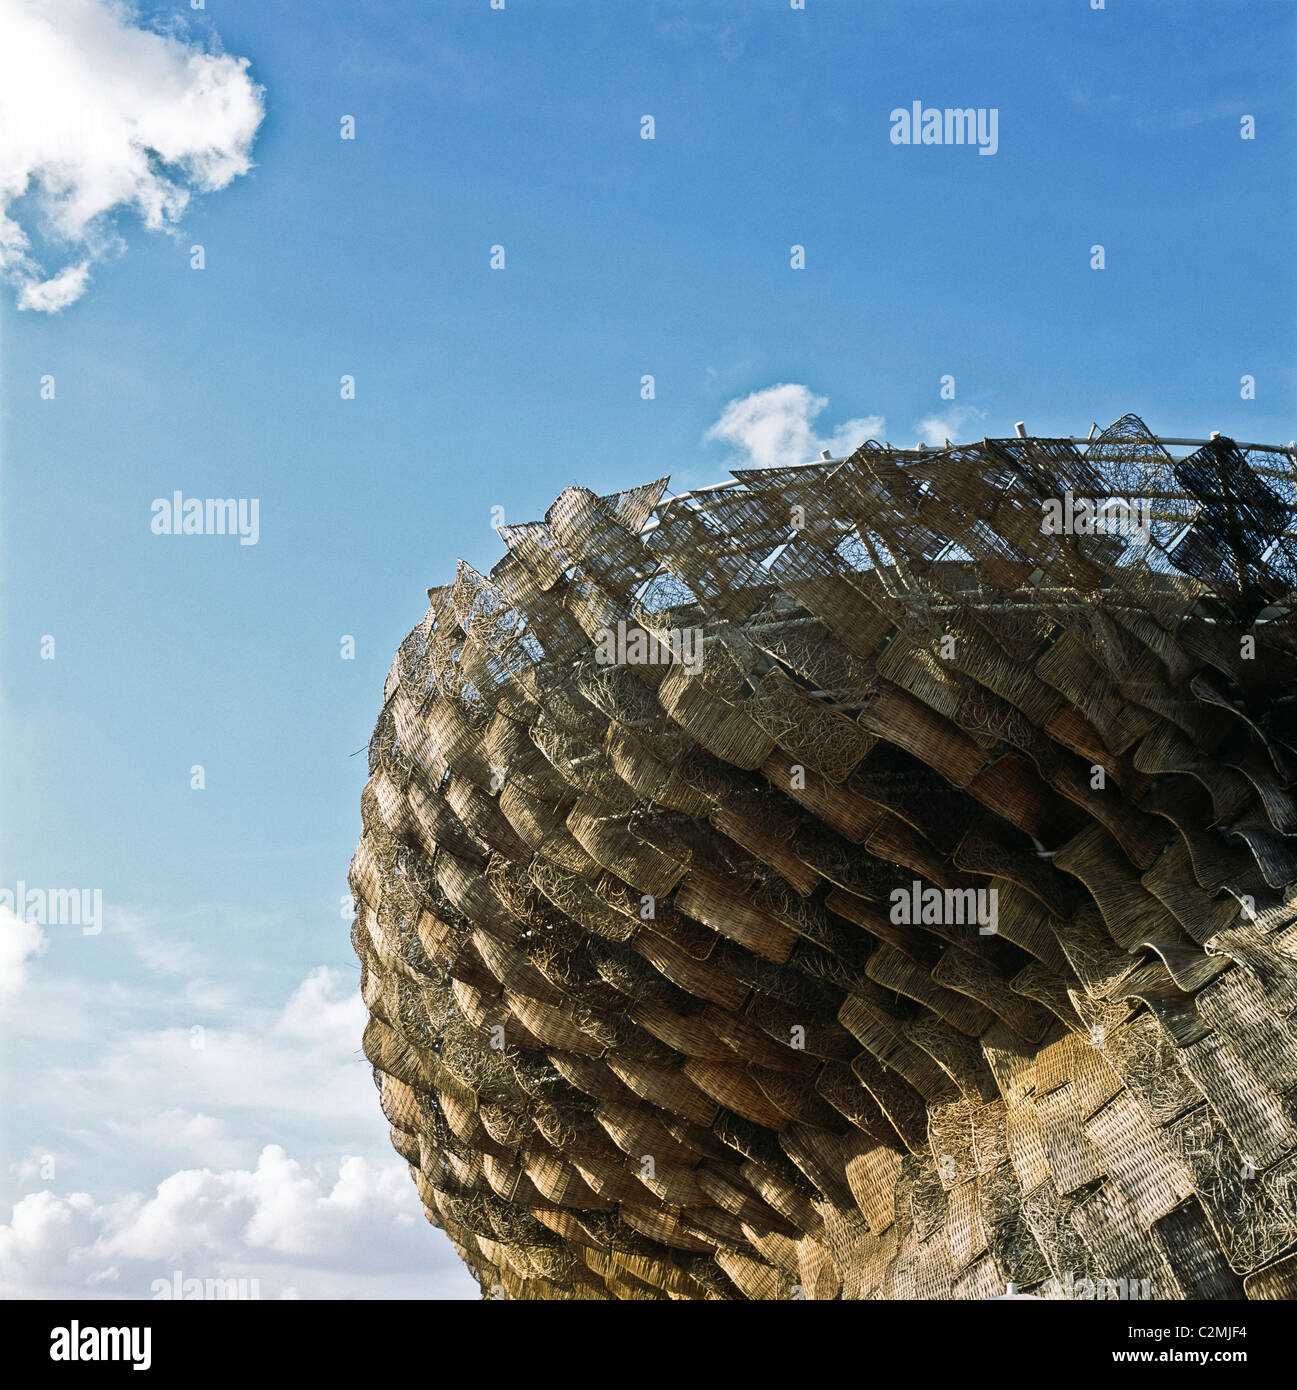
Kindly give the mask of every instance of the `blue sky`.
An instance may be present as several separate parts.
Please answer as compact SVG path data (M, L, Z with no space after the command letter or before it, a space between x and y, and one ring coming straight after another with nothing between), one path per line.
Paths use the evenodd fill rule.
M358 976L341 902L358 829L364 754L393 650L461 556L485 570L501 555L491 508L513 523L535 518L568 483L608 491L669 473L676 491L724 478L728 465L796 456L872 432L897 444L1013 433L1083 433L1133 410L1163 434L1284 442L1297 434L1294 58L1297 10L1288 0L1001 3L738 0L547 0L262 4L215 0L202 12L145 4L132 24L250 62L231 82L264 88L249 169L194 197L174 225L150 230L132 206L109 206L79 241L60 240L31 191L8 202L46 273L88 263L85 291L56 313L18 307L32 271L11 265L0 298L0 445L3 451L3 788L0 883L102 889L104 931L50 925L7 952L0 1169L0 1291L141 1296L173 1272L259 1276L263 1294L472 1297L447 1242L425 1226L359 1052ZM150 505L174 493L260 499L258 541L152 534ZM914 103L997 110L999 149L893 145L889 113ZM91 42L107 0L69 0L68 47ZM0 0L2 34L32 0ZM163 100L138 73L140 105Z

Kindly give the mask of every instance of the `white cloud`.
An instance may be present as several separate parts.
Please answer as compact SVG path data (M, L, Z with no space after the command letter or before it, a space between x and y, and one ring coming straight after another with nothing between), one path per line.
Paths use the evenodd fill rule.
M208 1164L237 1164L247 1156L248 1148L231 1139L228 1126L224 1120L201 1112L193 1113L179 1107L138 1117L106 1120L107 1129L159 1153L182 1153Z
M271 1007L239 1002L210 1013L193 1013L174 975L124 991L106 981L50 976L18 1002L15 1030L40 1058L40 1082L28 1097L28 1128L41 1139L9 1166L14 1215L0 1230L0 1297L147 1297L156 1278L258 1278L262 1297L467 1298L477 1291L444 1235L428 1226L405 1164L388 1146L386 1126L360 1042L366 1015L353 971L320 966ZM160 924L106 934L95 943L117 939L134 955L156 943L167 964ZM41 1031L51 1010L95 1021L94 1029ZM216 1020L196 1025L177 1021L189 1017Z
M197 1023L155 1027L122 1034L79 1066L59 1069L63 1109L80 1102L118 1115L129 1114L140 1097L149 1097L155 1114L198 1111L216 1115L271 1115L279 1125L288 1120L322 1122L338 1132L361 1125L366 1133L382 1122L367 1060L359 1050L367 1015L353 975L319 966L300 984L280 1010L245 1008L230 1013L223 1025Z
M93 263L121 245L110 224L114 213L134 212L150 230L164 230L179 221L193 192L218 191L252 167L250 150L264 113L263 90L247 75L248 60L205 50L195 41L141 27L138 13L122 0L0 0L0 261L0 274L18 287L18 307L53 313L75 301L85 290ZM34 235L69 263L48 273L32 244Z
M67 1161L66 1170L82 1185L93 1161L100 1170L111 1158L151 1175L168 1170L180 1160L227 1167L247 1162L262 1143L276 1139L317 1154L372 1145L371 1154L388 1148L385 1123L361 1041L367 1016L353 973L322 967L312 970L280 1008L241 1006L217 1022L169 1024L127 1014L106 1038L75 1061L56 1062L50 1073L58 1085L42 1133ZM68 1115L78 1114L90 1132L75 1135L65 1125ZM417 1196L410 1187L411 1210L418 1214Z
M84 1251L94 1240L93 1199L83 1192L59 1199L52 1192L44 1191L32 1194L14 1206L10 1224L0 1226L0 1295L7 1298L28 1295L34 1296L54 1285L60 1270L76 1252Z
M43 281L31 280L21 283L17 302L19 309L34 309L41 312L57 312L73 302L83 293L88 283L91 262L87 260L67 267Z
M0 1007L17 998L26 984L29 962L45 950L47 943L45 934L39 925L21 918L8 906L0 905Z
M927 417L919 421L916 427L919 441L925 444L941 447L948 438L953 444L969 442L969 426L985 421L988 412L979 408L954 406L941 415ZM982 436L980 430L975 434L979 440Z
M193 936L194 923L200 914L192 910L186 913L141 913L110 906L107 912L107 923L110 933L121 936L127 946L152 975L168 979L169 987L192 987L197 978L211 974L214 962L209 952L195 943ZM215 998L210 991L201 991L206 997Z
M818 437L811 423L829 404L827 397L814 395L804 384L784 383L750 393L747 397L731 400L716 423L707 432L705 438L720 440L737 446L746 456L741 466L774 467L803 463L816 458L827 447L836 458L854 451L864 440L881 434L885 421L879 416L858 417L840 424L828 437Z
M884 430L885 422L882 416L873 415L851 419L836 428L833 434L820 441L820 447L829 449L834 457L846 457L853 453L866 440L880 436Z
M304 1166L275 1144L264 1148L254 1168L181 1170L164 1179L152 1194L134 1193L102 1205L86 1193L35 1192L15 1204L9 1224L0 1226L0 1297L149 1297L154 1279L171 1280L175 1271L190 1279L258 1278L262 1298L348 1296L474 1297L476 1289L446 1241L433 1239L404 1165L399 1159L341 1158L334 1175Z
M356 981L348 981L340 972L321 965L313 970L288 1000L276 1025L278 1032L285 1036L327 1046L344 1042L349 1052L357 1045L368 1019L368 1012L360 996Z
M280 1142L314 1156L348 1150L376 1154L388 1151L386 1127L361 1043L366 1016L353 971L318 967L274 1007L213 999L211 1007L196 1007L179 981L135 981L129 990L116 981L68 977L44 971L39 985L14 1001L4 1021L11 1041L0 1072L0 1093L9 1085L24 1086L28 1150L56 1155L61 1179L83 1187L111 1172L114 1191L152 1181L184 1160L227 1167L247 1162L265 1143ZM200 980L192 982L199 999L213 993ZM25 1190L25 1170L13 1195Z

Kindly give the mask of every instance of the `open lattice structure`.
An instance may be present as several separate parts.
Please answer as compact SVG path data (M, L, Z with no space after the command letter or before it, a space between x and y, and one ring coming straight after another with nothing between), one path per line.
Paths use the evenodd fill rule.
M539 522L500 528L508 552L487 577L463 564L398 650L373 738L352 882L367 1024L364 1041L395 1147L408 1162L428 1219L444 1229L489 1296L516 1298L985 1298L1018 1288L1064 1298L1140 1280L1153 1298L1297 1297L1297 895L1297 762L1294 456L1221 438L1176 455L1131 415L1085 443L1027 436L924 451L865 444L848 459L736 473L734 483L671 499L663 480L607 497L570 487ZM1058 535L1041 524L1047 502L1122 498L1143 508L1143 526ZM993 929L950 912L956 903L994 904Z

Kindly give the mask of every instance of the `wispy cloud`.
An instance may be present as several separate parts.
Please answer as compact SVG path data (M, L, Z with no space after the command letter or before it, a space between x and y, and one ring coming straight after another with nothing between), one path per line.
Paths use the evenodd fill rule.
M987 417L987 411L978 408L954 406L943 413L921 419L916 426L919 441L927 445L942 446L948 438L953 443L967 442L974 426L978 427L977 438L981 438L980 425Z
M225 1121L204 1113L192 1113L178 1108L129 1119L108 1118L104 1124L111 1132L137 1143L158 1154L180 1154L208 1165L233 1165L247 1159L247 1146L234 1140Z
M321 966L310 973L279 1010L245 1006L225 1013L220 1023L199 1022L133 1027L149 1015L121 1018L122 1028L81 1061L59 1065L60 1111L133 1117L146 1096L152 1111L199 1111L225 1117L266 1116L280 1125L291 1121L338 1132L373 1132L375 1103L369 1067L359 1049L367 1014L351 975Z
M658 25L658 32L666 40L695 50L712 49L724 60L732 61L742 57L745 47L745 38L742 32L743 24L718 20L700 20L695 17L668 20Z
M110 933L120 933L126 945L152 975L190 980L201 972L210 971L211 963L202 950L179 933L176 927L183 925L184 917L171 913L145 914L111 906L106 917ZM186 915L192 919L197 913L192 910Z
M83 295L95 263L123 246L112 226L113 214L133 211L151 231L175 226L194 192L218 191L252 167L250 149L264 114L263 91L248 75L248 60L212 51L175 33L148 30L125 0L64 0L56 7L39 0L0 0L0 275L16 286L18 308L57 313ZM52 254L67 263L50 271L44 263ZM46 252L37 253L33 238L43 241Z
M706 440L719 440L736 446L745 455L738 466L774 467L802 463L817 457L826 448L836 457L853 452L865 440L881 433L884 427L883 417L875 415L853 418L842 423L826 437L818 435L812 423L829 405L828 397L814 395L804 384L781 383L729 402L718 421L706 432Z
M1151 104L1119 86L1115 88L1090 78L1074 79L1067 90L1068 99L1077 106L1119 119L1131 129L1154 134L1173 134L1211 124L1220 124L1237 130L1240 115L1254 108L1242 93L1210 101Z

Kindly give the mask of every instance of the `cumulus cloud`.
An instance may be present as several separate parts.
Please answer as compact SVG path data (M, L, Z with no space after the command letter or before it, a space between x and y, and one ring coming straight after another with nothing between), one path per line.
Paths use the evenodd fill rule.
M3 1012L11 1045L0 1059L0 1089L23 1087L27 1148L57 1157L59 1174L70 1186L89 1187L97 1180L112 1183L111 1194L147 1182L187 1161L219 1167L246 1164L265 1143L277 1142L311 1157L340 1152L387 1153L387 1132L361 1041L367 1015L357 989L356 971L319 967L273 1003L217 999L201 1007L168 976L162 983L136 979L129 988L114 979L72 977L47 971ZM28 1190L32 1171L22 1169L12 1195ZM198 978L194 997L205 1000L210 992ZM245 994L255 983L244 977Z
M477 1289L444 1235L427 1225L405 1163L391 1150L360 1039L366 1015L352 971L319 966L271 1004L243 1002L195 1013L171 974L139 980L127 992L105 980L48 975L16 1002L10 1032L36 1051L44 1078L26 1101L31 1133L40 1137L7 1165L13 1210L0 1205L0 1297L149 1298L155 1279L258 1279L261 1298L476 1298ZM162 928L139 921L139 930L104 933L134 956ZM22 930L29 956L37 927L13 918L2 941L13 943ZM69 1034L50 1020L51 1013L95 1020L89 1034L79 1025ZM212 1018L200 1025L175 1021L187 1017Z
M49 1191L33 1192L14 1205L9 1224L0 1225L0 1297L149 1297L155 1279L171 1282L174 1272L197 1279L257 1278L262 1298L399 1294L410 1297L473 1297L477 1290L445 1241L432 1241L404 1163L343 1156L334 1170L307 1167L275 1144L264 1147L254 1168L190 1169L171 1173L152 1194L134 1193L104 1204L82 1191L61 1197Z
M851 419L838 426L831 435L819 441L821 448L827 448L834 457L845 457L853 453L866 440L880 436L885 428L885 419L877 414Z
M322 966L313 970L289 998L276 1024L277 1031L285 1036L336 1048L341 1042L352 1050L359 1039L368 1019L368 1013L357 988L338 971Z
M948 438L953 443L968 443L970 428L977 426L976 438L981 439L980 424L986 420L987 411L971 407L956 407L949 408L944 414L923 418L916 426L920 443L941 447Z
M45 935L41 927L20 917L9 907L0 904L0 1009L17 997L25 987L30 961L45 950L47 943Z
M18 308L57 313L84 293L94 263L122 245L111 224L117 214L134 214L151 230L165 230L179 222L193 192L215 192L252 167L251 146L264 114L263 91L248 75L248 60L210 51L188 38L143 27L137 12L123 0L0 0L0 274L16 286ZM67 261L60 269L45 268L51 257Z
M20 281L17 305L21 309L34 309L41 312L57 312L79 298L88 284L91 264L89 260L67 267L44 280L34 280Z
M828 397L814 395L804 384L781 383L728 403L718 421L708 430L705 439L727 442L744 451L744 466L775 467L807 462L828 448L836 458L852 452L865 440L881 433L885 423L880 415L849 419L825 437L818 435L812 423L829 404Z

